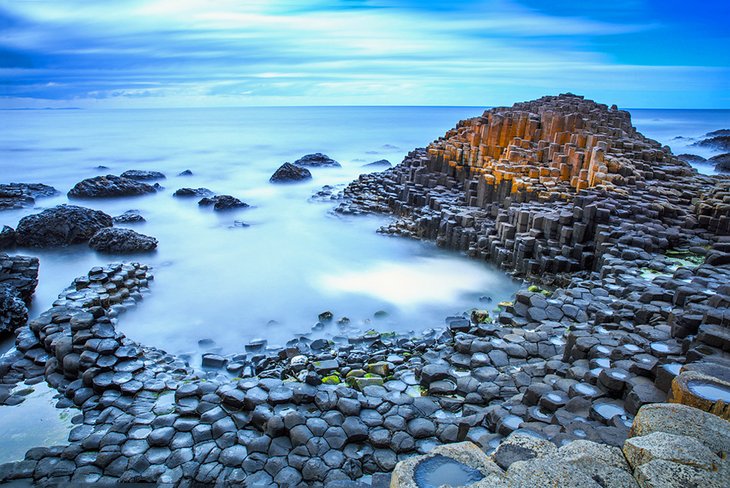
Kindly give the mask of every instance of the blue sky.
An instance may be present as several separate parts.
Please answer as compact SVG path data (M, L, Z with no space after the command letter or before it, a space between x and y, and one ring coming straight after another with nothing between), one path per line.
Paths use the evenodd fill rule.
M620 0L603 1L473 0L447 1L403 0L275 1L241 0L0 0L0 107L140 107L278 105L454 105L493 106L568 91L624 107L693 108L730 108L730 1Z

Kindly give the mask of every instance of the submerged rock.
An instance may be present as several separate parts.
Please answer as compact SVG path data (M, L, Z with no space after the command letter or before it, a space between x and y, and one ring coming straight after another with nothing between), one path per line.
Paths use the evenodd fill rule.
M60 205L37 214L27 216L20 220L16 230L18 245L30 247L56 247L87 242L99 230L113 225L112 218L103 212L83 207L71 205Z
M218 211L249 207L248 204L230 195L219 195L211 197L205 197L198 202L198 206L213 206L214 210Z
M31 206L35 204L35 199L41 197L49 197L57 195L59 192L54 188L45 184L12 183L8 184L0 184L0 210L15 209Z
M69 198L100 198L111 197L134 196L157 192L155 187L139 181L129 178L111 175L88 178L76 184L68 193Z
M707 161L707 159L701 156L693 154L681 154L677 156L677 158L690 164L703 163Z
M730 171L730 153L724 153L711 157L708 161L715 164L716 170L726 172Z
M118 216L113 217L113 223L138 223L146 221L144 217L140 214L138 210L129 210Z
M205 197L213 195L212 191L206 188L189 188L185 187L179 189L173 193L173 196L178 197Z
M390 167L392 166L391 162L385 159L382 159L363 165L363 167Z
M293 163L297 166L310 167L341 167L341 164L328 156L321 153L307 154Z
M105 228L96 233L89 241L89 247L99 252L118 253L126 253L147 252L156 249L158 242L155 238L138 233L130 229L116 228Z
M165 179L166 177L163 173L155 171L135 170L127 170L121 174L121 177L142 181L162 179Z
M706 138L693 144L693 146L706 147L718 150L726 151L730 151L730 135L726 134L714 135L710 135L714 133L709 133Z
M271 177L270 182L274 183L293 182L306 180L312 178L311 173L305 167L296 166L290 163L284 163L281 167L280 166Z

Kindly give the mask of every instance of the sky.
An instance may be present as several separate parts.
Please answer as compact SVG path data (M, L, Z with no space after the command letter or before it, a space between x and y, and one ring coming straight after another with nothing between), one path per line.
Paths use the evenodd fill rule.
M389 105L496 106L563 92L573 92L601 102L628 108L730 108L730 1L622 0L451 0L288 0L0 0L0 108L257 106L264 105Z

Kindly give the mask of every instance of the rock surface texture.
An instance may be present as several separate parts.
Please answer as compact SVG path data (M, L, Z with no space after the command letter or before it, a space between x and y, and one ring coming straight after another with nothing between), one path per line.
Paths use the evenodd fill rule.
M44 484L138 482L314 487L437 486L457 480L474 487L590 486L727 486L728 408L730 369L730 180L702 175L632 128L628 113L567 94L489 110L483 116L463 122L427 148L413 151L399 166L361 177L343 190L337 212L353 214L376 212L395 216L381 231L436 241L440 246L465 252L532 281L509 302L445 319L444 327L411 334L359 330L346 319L323 311L313 329L333 339L294 338L282 347L270 347L264 339L250 342L240 353L222 356L212 340L201 340L203 369L195 371L184 360L131 341L116 328L121 313L142 298L153 275L141 264L110 265L75 280L47 312L16 330L16 350L0 359L0 404L23 401L11 388L23 380L43 378L63 395L58 404L80 408L67 445L30 449L23 460L0 466L0 481L20 479ZM307 170L288 164L281 173Z
M56 196L59 193L56 189L50 186L42 184L12 183L8 184L0 184L0 210L12 209L16 209L34 205L36 198Z
M155 187L137 180L130 178L112 175L107 175L88 178L76 184L68 193L68 197L73 198L102 198L128 196L135 196L153 193L157 191Z
M41 213L28 216L21 219L16 229L17 239L17 244L21 246L42 248L57 247L87 242L96 232L103 228L112 226L113 222L110 216L100 211L72 205L60 205L53 208L45 210Z
M304 167L296 166L290 163L285 163L280 167L279 167L271 177L269 182L277 183L293 182L307 180L312 178L311 172Z
M148 252L156 249L158 242L155 238L138 233L130 229L116 228L104 228L95 233L89 241L89 247L99 252L114 253L131 253Z
M312 167L341 167L341 164L328 156L321 153L307 154L293 163L297 166Z

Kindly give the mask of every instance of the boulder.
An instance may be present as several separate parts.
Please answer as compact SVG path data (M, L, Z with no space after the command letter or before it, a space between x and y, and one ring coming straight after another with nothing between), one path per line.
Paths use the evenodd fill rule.
M203 197L198 203L199 206L213 206L214 210L218 211L249 207L248 204L230 195L218 195L211 197Z
M69 198L99 198L142 195L157 192L154 186L129 178L111 175L88 178L76 184L68 193Z
M341 167L340 163L334 160L328 156L321 153L307 154L293 163L297 166L308 167Z
M206 188L191 188L185 187L179 189L173 193L173 196L178 197L205 197L213 195L212 191Z
M155 171L133 170L127 170L121 174L121 177L128 178L141 181L147 181L152 180L165 179L166 177L163 173Z
M6 225L5 225L0 232L0 249L7 249L12 248L16 246L17 236L16 231L12 228Z
M56 189L50 186L42 184L12 183L7 184L0 184L0 210L12 209L16 209L34 205L36 198L54 196L59 193Z
M136 223L145 222L144 217L136 210L129 210L118 216L113 217L113 223Z
M281 167L280 166L271 177L269 181L273 183L293 182L306 180L312 178L310 171L303 167L297 166L290 163L284 163Z
M191 170L187 169L178 174L178 176L192 176L193 174L193 172Z
M28 319L28 311L24 302L15 288L5 285L0 285L0 337L12 332L19 327L25 324Z
M631 437L640 436L645 436L654 432L662 432L693 437L697 439L714 452L723 456L730 451L730 422L710 413L686 405L674 403L645 404L640 410L634 420L630 433Z
M27 216L20 220L16 230L18 245L22 246L43 248L63 246L87 242L99 230L113 225L112 218L103 212L83 207L71 205L60 205L37 214Z
M104 228L97 232L89 241L89 247L99 252L116 253L129 253L146 252L154 250L157 246L158 241L155 238L138 233L130 229L116 228Z

